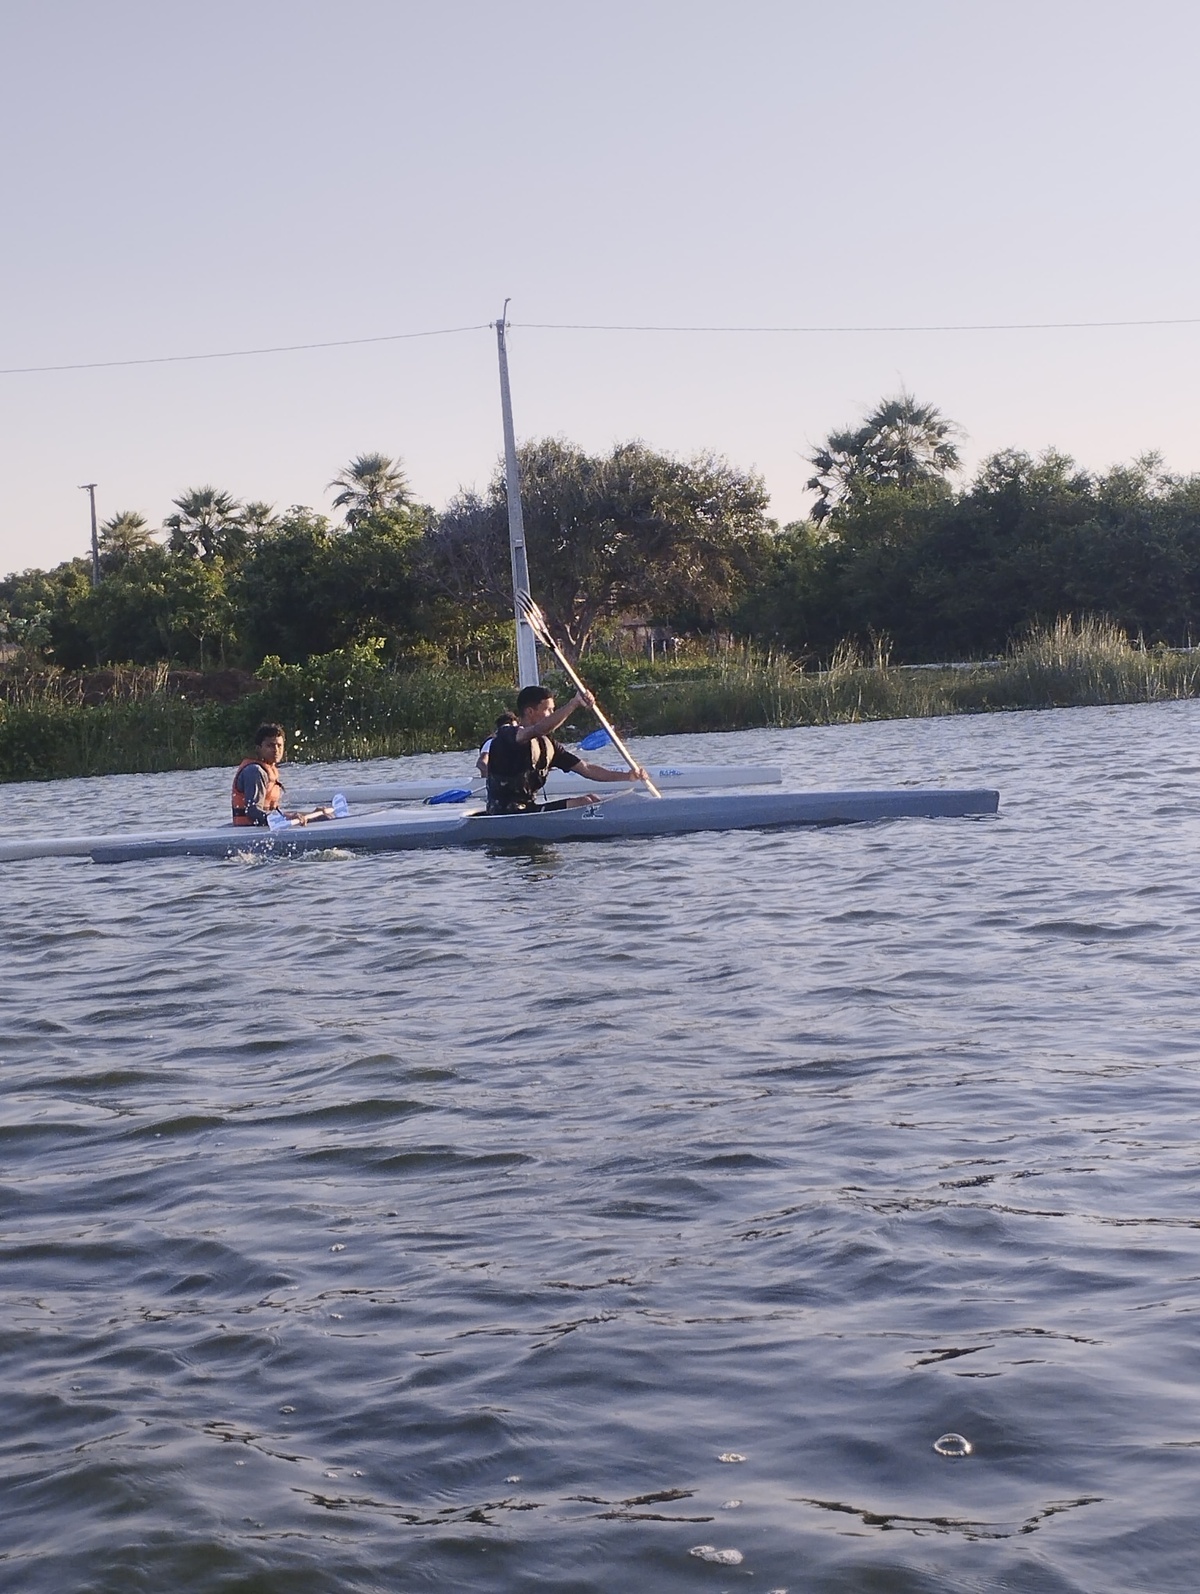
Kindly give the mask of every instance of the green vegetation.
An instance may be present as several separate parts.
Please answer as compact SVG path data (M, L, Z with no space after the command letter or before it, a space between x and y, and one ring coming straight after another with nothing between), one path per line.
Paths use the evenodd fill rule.
M291 666L268 660L256 690L231 703L198 702L173 691L165 671L117 671L102 703L84 701L85 677L9 678L7 700L0 700L0 781L232 765L243 756L254 728L264 718L284 722L296 760L329 761L475 748L513 694L507 677L443 664L397 669L383 662L378 649L359 648ZM1088 621L1036 631L1000 659L956 668L909 668L843 648L825 671L805 671L787 657L736 646L708 655L695 650L671 662L631 666L595 654L590 674L602 697L630 734L669 734L770 726L786 727L1014 709L1156 701L1200 695L1200 656L1134 645L1112 624Z
M1170 475L1154 455L1096 475L1058 454L996 453L961 487L956 424L904 393L881 403L858 425L835 431L812 453L814 506L809 518L781 528L768 519L762 480L708 454L682 461L633 441L594 457L559 439L530 443L520 451L527 544L539 602L616 717L635 731L670 732L1191 695L1197 688L1188 648L1200 622L1200 478ZM458 495L441 513L416 501L398 459L364 452L329 482L340 523L304 505L282 512L206 484L181 493L157 533L132 509L114 514L101 529L99 586L85 558L0 580L0 779L202 765L232 761L260 718L283 720L299 757L344 758L469 746L488 729L514 675L505 479L499 468L485 492ZM239 672L237 690L214 694L203 683ZM994 662L950 669L912 668L943 659Z

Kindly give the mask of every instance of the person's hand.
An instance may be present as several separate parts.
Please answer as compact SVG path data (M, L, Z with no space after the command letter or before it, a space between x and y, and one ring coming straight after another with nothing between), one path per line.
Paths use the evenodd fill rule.
M596 700L584 685L575 695L575 699L576 705L580 708L595 708L596 704Z
M647 771L640 765L634 767L630 772L629 778L634 781L644 782L649 779Z

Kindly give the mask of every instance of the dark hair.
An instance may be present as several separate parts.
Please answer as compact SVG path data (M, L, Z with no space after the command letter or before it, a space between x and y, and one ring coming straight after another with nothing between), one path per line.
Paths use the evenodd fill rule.
M495 729L498 730L504 726L510 724L517 723L517 715L510 711L505 711L495 719Z
M285 735L283 727L275 722L268 722L259 726L254 736L254 747L259 747L267 739Z
M555 694L545 686L535 685L530 685L525 687L520 691L516 700L516 707L517 715L521 717L528 708L534 707L553 698Z

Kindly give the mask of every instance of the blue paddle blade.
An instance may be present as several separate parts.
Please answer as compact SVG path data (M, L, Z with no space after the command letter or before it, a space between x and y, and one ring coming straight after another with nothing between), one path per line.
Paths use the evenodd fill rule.
M582 749L590 751L598 749L608 744L611 739L608 732L602 728L598 728L583 738L578 744Z
M425 799L425 805L436 805L464 803L472 798L472 791L468 788L453 788Z

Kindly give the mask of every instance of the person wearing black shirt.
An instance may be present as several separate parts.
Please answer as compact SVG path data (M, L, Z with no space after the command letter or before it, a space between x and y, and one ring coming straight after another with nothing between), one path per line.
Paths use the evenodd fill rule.
M487 768L488 814L507 814L585 806L601 800L594 792L542 805L536 801L552 767L576 773L589 782L634 782L646 779L644 769L618 770L584 761L554 740L552 734L579 708L593 708L595 700L590 693L578 693L561 708L557 708L551 690L541 686L525 686L517 697L515 723L497 726L490 746Z

